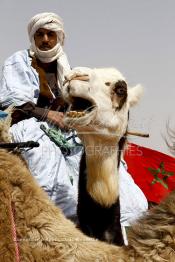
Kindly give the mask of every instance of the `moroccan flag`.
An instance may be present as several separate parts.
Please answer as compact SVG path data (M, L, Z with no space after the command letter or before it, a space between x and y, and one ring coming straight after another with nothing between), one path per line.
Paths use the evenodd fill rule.
M168 193L175 189L175 158L160 152L131 143L129 142L127 152L126 150L124 158L128 166L128 171L131 175L136 183L141 189L144 193L147 198L147 200L152 202L159 203L162 199L168 195Z

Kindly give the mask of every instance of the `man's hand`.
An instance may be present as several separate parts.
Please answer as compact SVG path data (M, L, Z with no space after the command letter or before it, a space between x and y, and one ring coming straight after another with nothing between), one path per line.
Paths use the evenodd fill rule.
M51 110L50 109L47 115L47 119L52 125L52 122L55 126L56 125L61 128L64 128L64 122L63 124L64 114L61 112Z

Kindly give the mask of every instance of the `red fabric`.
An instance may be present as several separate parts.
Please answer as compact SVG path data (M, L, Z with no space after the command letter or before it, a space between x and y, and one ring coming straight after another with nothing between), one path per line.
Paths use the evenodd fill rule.
M125 154L124 158L128 166L128 171L131 175L136 183L141 189L144 193L148 200L153 202L158 203L165 197L166 197L168 193L175 189L175 158L160 152L147 148L132 143L128 143L128 148Z

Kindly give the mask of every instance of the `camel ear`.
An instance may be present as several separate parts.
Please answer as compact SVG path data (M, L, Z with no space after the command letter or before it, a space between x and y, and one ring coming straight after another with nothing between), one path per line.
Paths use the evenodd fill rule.
M133 87L128 89L128 99L130 107L131 107L137 104L141 98L143 94L144 90L143 86L142 86L139 84Z

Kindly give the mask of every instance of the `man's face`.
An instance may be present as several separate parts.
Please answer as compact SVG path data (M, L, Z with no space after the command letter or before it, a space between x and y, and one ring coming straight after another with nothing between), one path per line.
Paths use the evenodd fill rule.
M39 49L43 51L47 51L51 49L56 45L58 41L56 32L46 29L42 28L41 28L39 29L38 29L34 35L35 44Z

